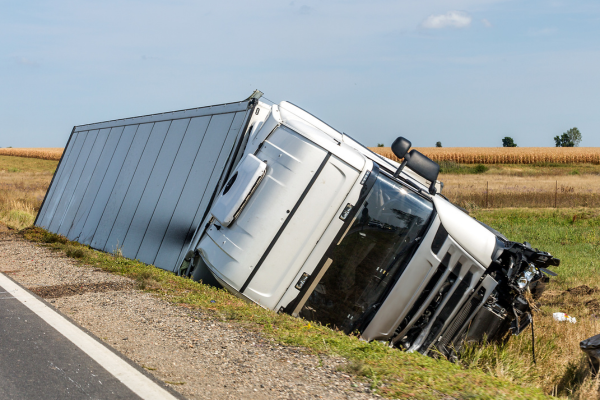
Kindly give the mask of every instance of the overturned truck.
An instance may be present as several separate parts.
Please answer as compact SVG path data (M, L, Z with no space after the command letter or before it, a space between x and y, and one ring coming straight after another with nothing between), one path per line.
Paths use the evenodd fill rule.
M464 341L501 340L509 334L518 334L531 323L530 293L539 295L559 260L524 243L515 243L466 213L443 197L438 165L414 149L408 140L399 137L391 147L402 164L383 158L292 103L266 104L258 91L243 102L75 126L34 225L39 226L96 249L109 252L119 251L124 255L182 275L224 287L231 293L277 312L284 312L328 325L368 340L382 340L402 349L453 357Z

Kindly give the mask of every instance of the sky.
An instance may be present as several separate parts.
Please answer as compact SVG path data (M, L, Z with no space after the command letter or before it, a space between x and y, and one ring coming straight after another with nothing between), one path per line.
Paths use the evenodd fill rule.
M366 145L389 144L402 135L420 147L434 146L440 140L444 147L501 146L503 137L510 135L519 146L554 146L554 137L576 126L582 133L581 147L600 147L600 3L596 0L438 0L204 1L171 0L37 1L0 0L0 147L64 147L74 125L244 100L257 88L271 101L289 100Z

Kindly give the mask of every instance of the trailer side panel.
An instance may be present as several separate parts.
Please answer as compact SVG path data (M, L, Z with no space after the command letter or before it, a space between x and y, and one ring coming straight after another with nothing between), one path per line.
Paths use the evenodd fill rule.
M251 102L241 102L111 121L75 127L36 222L36 225L102 251L113 252L118 249L125 257L137 259L164 269L173 271L206 212L210 208L213 195L225 177L245 132L246 122L251 116Z

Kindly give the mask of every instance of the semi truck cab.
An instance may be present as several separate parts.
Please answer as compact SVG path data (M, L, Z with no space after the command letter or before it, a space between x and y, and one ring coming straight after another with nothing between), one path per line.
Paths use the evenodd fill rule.
M449 354L468 336L467 327L483 318L497 331L521 315L509 315L508 306L514 299L498 299L497 285L505 278L496 270L502 270L502 253L512 244L452 204L439 193L443 185L429 174L420 174L418 161L415 169L384 159L295 105L283 102L272 106L261 105L268 113L250 134L243 157L215 201L207 227L195 249L201 260L199 268L207 268L220 284L235 295L277 312L284 312L351 333L356 333L366 340L384 340L403 349L427 353L435 349ZM545 276L537 270L535 279L541 281ZM498 332L489 330L480 335L492 336ZM521 322L514 332L522 330L526 324ZM419 154L421 162L431 162Z

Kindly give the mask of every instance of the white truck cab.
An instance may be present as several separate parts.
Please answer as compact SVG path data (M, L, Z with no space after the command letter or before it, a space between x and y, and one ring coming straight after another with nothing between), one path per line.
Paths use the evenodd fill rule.
M423 163L434 163L413 150L411 158L419 160L412 169L410 161L400 165L377 155L307 112L288 102L269 106L259 101L257 107L265 116L253 124L241 160L213 204L207 224L194 249L202 260L196 263L198 269L207 268L220 284L236 295L272 310L306 318L350 333L357 332L366 340L386 340L399 347L426 353L435 347L448 353L466 338L466 326L476 320L481 331L475 335L491 337L499 331L508 329L514 319L527 319L527 309L512 316L507 310L515 301L498 298L498 270L502 270L501 254L514 245L455 206L440 194L441 184L431 175L418 173ZM519 332L528 324L519 320L513 332ZM544 276L536 269L536 279L541 282Z

